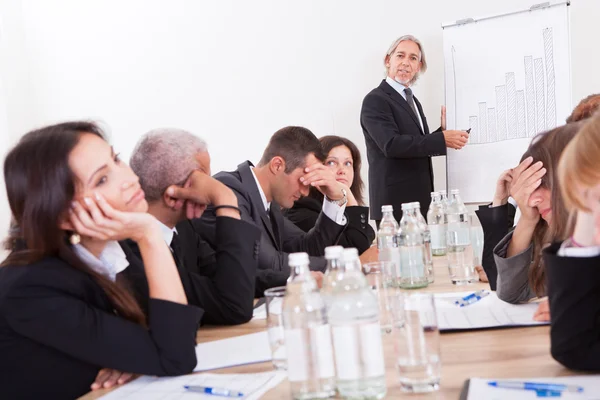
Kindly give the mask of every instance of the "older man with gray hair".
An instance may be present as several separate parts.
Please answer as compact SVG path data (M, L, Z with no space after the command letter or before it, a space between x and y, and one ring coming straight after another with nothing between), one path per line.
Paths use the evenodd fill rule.
M245 323L252 317L255 279L260 238L259 229L241 219L236 197L230 189L210 176L210 156L203 140L184 130L167 128L153 130L144 135L137 144L131 157L130 166L138 176L149 206L148 210L159 222L166 244L171 248L189 304L196 305L204 310L202 322L208 324L227 325ZM130 240L121 243L130 264L124 272L143 307L147 303L148 289L141 258L136 244ZM188 218L199 218L208 204L214 205L217 215L213 247L205 242L193 228Z
M394 205L394 216L398 221L401 217L401 204L416 201L420 202L422 215L426 215L430 201L430 194L433 190L433 169L430 157L446 155L446 148L461 149L466 143L469 135L465 131L445 130L445 110L442 106L442 126L431 134L421 104L415 96L411 88L428 67L424 50L420 41L412 35L405 35L395 40L388 49L383 59L386 76L384 80L364 98L361 111L360 119L366 144L369 167L369 183L370 215L378 224L382 217L381 205Z

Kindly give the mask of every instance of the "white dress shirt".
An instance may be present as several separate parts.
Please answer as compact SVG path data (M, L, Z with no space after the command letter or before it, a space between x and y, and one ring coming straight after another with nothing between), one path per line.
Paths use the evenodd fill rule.
M386 76L386 82L393 88L408 102L406 93L405 92L406 87L388 76L387 78ZM417 112L417 117L419 121L422 130L425 132L422 121L421 116L419 112ZM418 110L418 108L414 101L413 100L413 104L416 110ZM413 91L413 97L415 96L414 89Z
M565 257L569 257L588 258L595 257L600 255L600 246L578 247L572 247L571 239L566 239L561 245L557 253L558 256Z
M346 205L340 206L338 204L325 200L324 199L322 210L326 216L340 225L345 225L347 221L344 213L345 211ZM251 167L250 168L253 176L255 180L266 212L269 214L270 206L271 203L267 201L267 199L258 179L253 170L255 168Z
M174 234L178 233L176 228L170 228L161 222L157 220L162 236L164 240L169 247L170 248L171 243L173 239Z
M75 252L83 262L95 271L105 276L114 282L116 279L116 275L126 269L129 265L125 254L121 247L117 241L108 241L99 258L96 257L80 243L73 246Z

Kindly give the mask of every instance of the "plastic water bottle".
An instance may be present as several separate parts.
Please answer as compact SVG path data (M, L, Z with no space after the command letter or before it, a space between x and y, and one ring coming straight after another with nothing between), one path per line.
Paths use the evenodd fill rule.
M342 398L365 399L380 399L385 397L386 391L385 366L381 330L379 320L379 306L377 298L361 270L361 266L356 249L345 249L343 253L344 265L340 279L334 289L329 314L329 319L331 326L334 350L338 393Z
M447 211L448 228L447 229L447 250L448 264L451 281L455 284L462 284L476 281L478 277L473 264L473 250L471 242L470 229L470 220L468 211L461 199L459 189L452 189Z
M343 263L342 255L344 248L341 246L330 246L325 248L325 258L327 262L327 266L324 275L321 291L321 295L327 308L330 306L332 293L339 280L341 273L342 275Z
M309 256L305 253L291 253L288 260L291 272L287 285L282 307L285 343L287 352L287 368L293 399L322 399L332 397L335 393L335 371L331 338L331 330L327 318L325 304L319 292L315 281L310 274L309 267Z
M432 192L431 195L432 200L427 215L427 221L431 236L431 241L432 255L437 256L442 256L446 254L446 233L447 225L446 216L442 202L440 193L436 192Z
M400 278L399 287L409 289L420 288L428 286L428 282L425 264L425 255L424 234L419 224L419 222L413 209L412 203L404 203L402 206L403 215L398 232L398 244L400 251Z
M483 267L482 264L483 249L484 243L484 232L481 224L479 219L475 213L470 214L470 234L471 242L473 250L474 264L475 267L479 266Z
M378 261L385 261L394 263L394 268L396 280L399 278L400 258L397 240L398 223L396 221L393 214L393 206L389 205L382 205L382 218L377 236L378 254Z
M425 219L421 213L420 206L420 202L414 202L410 203L412 207L411 211L414 216L417 220L420 228L423 234L424 244L425 268L427 276L428 283L434 283L434 275L433 262L431 240L431 233L428 225Z

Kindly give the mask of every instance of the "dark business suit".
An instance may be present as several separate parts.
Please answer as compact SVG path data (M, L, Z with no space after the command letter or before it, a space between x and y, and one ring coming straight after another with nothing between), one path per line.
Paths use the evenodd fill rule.
M561 244L557 243L543 251L543 259L546 270L551 321L551 354L555 359L569 369L600 372L600 256L590 257L561 257L556 254Z
M488 205L480 206L476 213L482 226L484 234L484 243L482 261L482 266L488 278L491 290L496 290L498 273L493 251L496 246L513 228L516 209L512 204L508 203L505 205L494 207Z
M348 248L356 248L360 254L369 249L375 238L375 232L368 222L368 218L369 212L368 207L358 206L350 206L345 208L345 214L348 221L347 227L338 241L338 245ZM292 208L284 211L284 215L297 226L307 233L314 227L322 209L322 202L312 197L303 197L294 203Z
M238 166L238 170L231 172L220 172L214 177L233 190L237 197L242 219L252 223L261 230L261 238L256 285L256 296L262 296L264 290L271 287L285 285L290 272L288 264L288 253L295 252L307 252L310 256L310 270L324 271L327 262L322 257L325 247L336 244L345 228L321 213L313 229L307 234L282 215L279 205L275 202L271 202L269 215L265 209L257 184L250 168L252 164L247 161ZM210 244L215 220L214 211L210 207L200 219L193 220L194 227Z
M0 267L0 396L4 399L74 399L87 393L101 368L111 368L132 373L164 376L190 373L196 365L195 342L196 330L203 313L199 308L151 298L148 303L148 329L116 315L106 294L90 276L57 258L47 258L29 265Z
M247 322L252 318L255 287L255 277L258 259L258 248L260 240L260 230L248 222L226 217L218 217L216 227L215 251L194 231L189 219L177 225L177 241L171 246L173 255L189 304L197 306L204 310L202 324L221 325L233 325ZM144 308L149 296L147 279L138 246L135 242L128 240L120 243L130 264L120 275L125 276L136 294L138 301Z
M431 156L446 155L446 144L441 128L430 134L427 122L420 103L415 96L414 100L423 122L423 131L417 117L405 99L384 80L364 98L361 111L360 120L365 140L369 165L369 191L371 218L375 220L382 220L381 205L390 205L394 206L394 216L398 221L401 217L401 203L420 201L422 215L426 216L430 201L430 194L433 190L433 170Z

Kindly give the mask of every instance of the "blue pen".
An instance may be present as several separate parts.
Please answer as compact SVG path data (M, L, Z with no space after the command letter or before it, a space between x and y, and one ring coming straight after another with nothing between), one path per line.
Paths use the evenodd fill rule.
M468 299L469 300L459 300L457 305L460 307L464 307L477 302L491 293L489 292L483 292L481 295L477 295Z
M487 292L483 289L476 292L470 294L460 299L455 301L456 306L457 305L459 305L463 302L468 301L482 295Z
M221 388L210 387L198 386L184 386L185 389L192 392L202 393L207 394L225 397L233 397L238 398L244 396L243 393L227 389Z
M572 385L557 384L545 383L527 382L507 381L490 381L487 385L494 387L510 389L533 390L538 392L542 392L546 391L551 392L560 392L581 393L585 390L583 387Z

